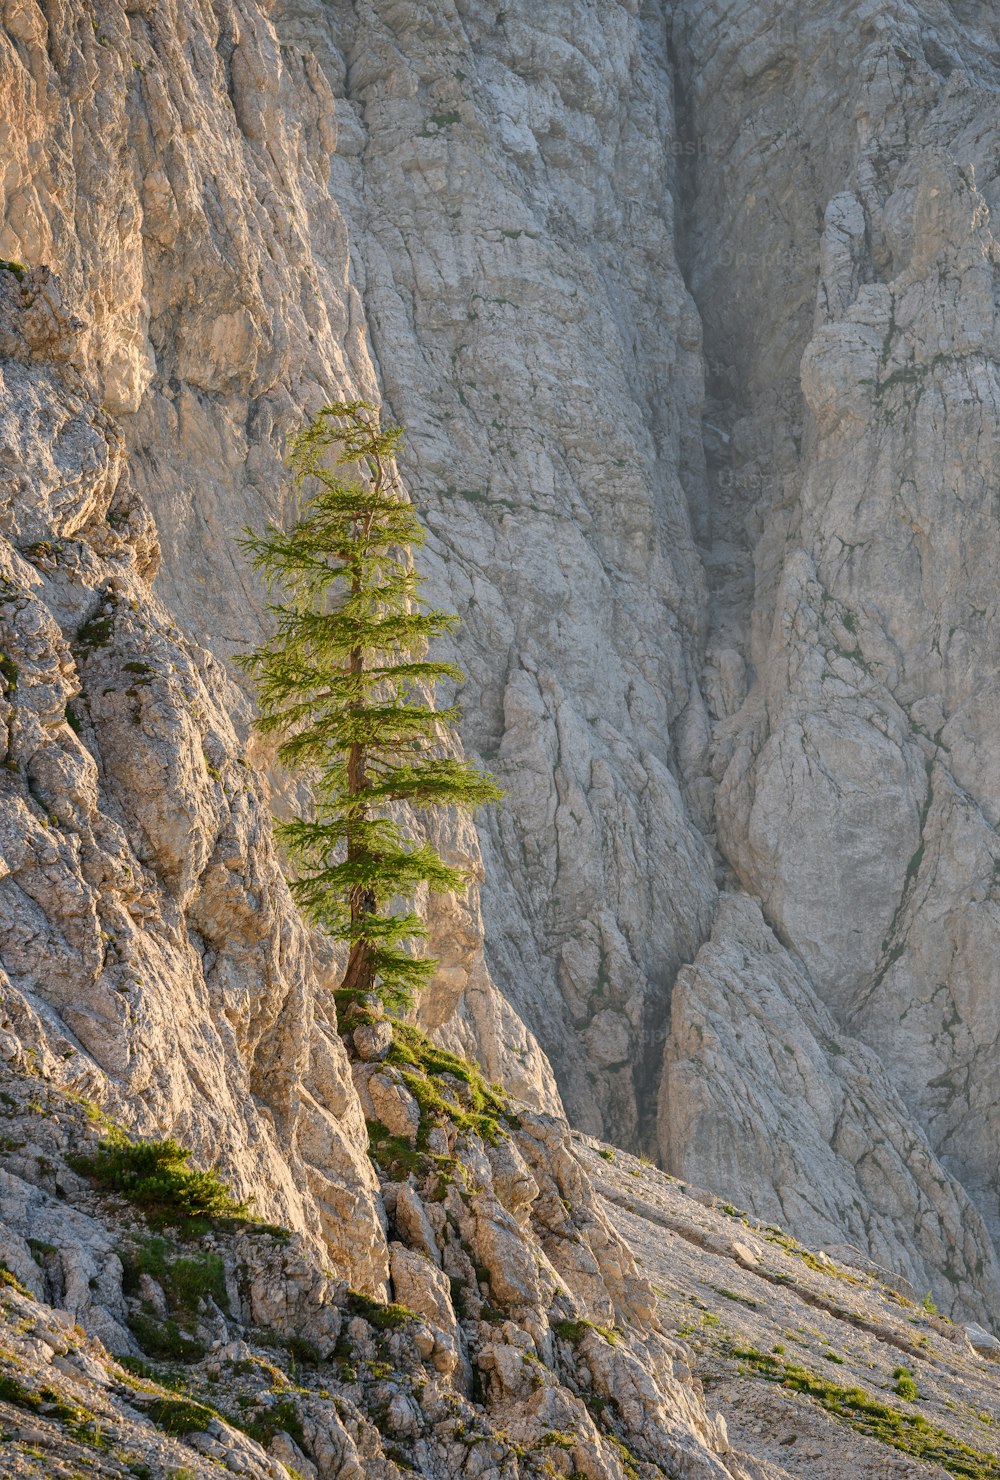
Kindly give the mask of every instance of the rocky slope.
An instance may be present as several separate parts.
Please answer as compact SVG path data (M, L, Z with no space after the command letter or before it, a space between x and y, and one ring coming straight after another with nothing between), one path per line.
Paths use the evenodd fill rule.
M430 527L427 563L435 596L463 613L464 739L508 788L503 810L444 842L484 866L485 892L434 903L430 921L443 970L421 1007L424 1024L532 1107L629 1146L817 1244L854 1243L954 1314L998 1320L996 1136L994 667L995 346L998 23L986 4L557 4L274 1L102 0L96 7L4 0L0 8L0 257L28 268L0 269L3 776L0 803L3 1011L10 1034L133 1131L177 1135L207 1161L219 1156L234 1189L370 1295L389 1292L388 1219L329 995L337 964L295 919L269 837L266 767L225 660L263 629L263 603L232 543L241 526L287 510L281 463L286 436L321 398L348 392L381 398L410 431L403 473ZM672 1392L665 1401L702 1460L710 1448L701 1410Z

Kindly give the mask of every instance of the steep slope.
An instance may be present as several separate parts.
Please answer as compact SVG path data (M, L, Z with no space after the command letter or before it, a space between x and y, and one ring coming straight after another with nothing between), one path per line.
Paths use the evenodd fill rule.
M333 1272L300 1235L207 1207L174 1160L148 1180L150 1147L131 1144L97 1108L64 1085L65 1064L43 1049L28 1051L9 1030L0 1039L0 1102L5 1165L0 1174L0 1431L5 1475L210 1476L222 1472L252 1477L397 1480L414 1469L428 1476L497 1475L507 1480L573 1472L604 1480L672 1474L691 1480L753 1480L704 1404L682 1347L662 1335L651 1290L596 1197L563 1122L506 1105L473 1070L412 1031L397 1042L404 1063L357 1066L359 1094L388 1124L371 1122L381 1194L390 1216L389 1260L396 1303L386 1304L349 1289L345 1258Z
M997 1230L995 1066L999 1049L995 1006L997 818L991 716L996 686L993 493L997 472L997 245L989 212L995 197L999 26L990 6L769 6L680 5L675 28L695 149L687 251L711 369L713 627L708 646L719 845L793 957L783 973L810 983L840 1026L877 1050L899 1094L945 1168L971 1195L995 1239ZM684 1130L661 1124L666 1151L721 1187L734 1178L726 1131L755 1118L760 1049L729 1035ZM686 994L667 1049L664 1105L683 1092L695 1066ZM770 1099L781 1124L801 1124L803 1105L829 1101L824 1064ZM924 1220L881 1157L878 1175L894 1185L882 1209L874 1189L845 1197L847 1224L903 1202ZM963 1261L947 1251L982 1241L965 1218L966 1235L947 1238L939 1256L948 1281L961 1282ZM731 966L747 944L735 911L715 927ZM857 1159L887 1121L857 1136L838 1126ZM755 1158L763 1184L777 1181L764 1148ZM815 1238L828 1211L798 1224ZM738 1175L748 1194L756 1173L745 1162ZM689 1149L703 1117L702 1154ZM810 1111L813 1128L831 1113Z
M435 903L430 920L443 968L421 1011L441 1041L468 1051L522 1098L660 1158L814 1240L858 1240L952 1310L1000 1312L994 1178L993 861L990 481L992 474L996 21L977 7L722 5L443 4L177 1L79 6L4 0L0 78L9 153L0 194L0 253L33 269L3 272L6 706L4 987L20 1036L61 1054L126 1124L182 1134L271 1215L327 1245L358 1285L381 1289L389 1259L360 1110L323 986L334 965L295 919L271 849L247 706L220 662L263 629L263 602L233 550L239 527L287 509L281 454L303 411L334 393L381 395L410 429L406 473L427 517L433 593L465 616L466 744L500 773L509 801L481 831L487 891ZM480 841L464 826L445 845L476 862Z

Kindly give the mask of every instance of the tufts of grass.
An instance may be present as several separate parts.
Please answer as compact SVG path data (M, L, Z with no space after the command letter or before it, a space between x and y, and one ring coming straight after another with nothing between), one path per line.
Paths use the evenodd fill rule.
M162 1321L143 1313L137 1313L129 1318L128 1324L143 1350L149 1356L157 1360L187 1363L197 1362L206 1354L203 1345L183 1332L176 1321L172 1319Z
M917 1414L904 1413L874 1398L860 1388L840 1386L819 1375L753 1348L729 1347L728 1353L764 1379L804 1394L857 1431L922 1461L938 1464L950 1474L969 1480L1000 1480L1000 1461L995 1454L978 1451Z
M352 1291L347 1295L346 1308L349 1315L361 1317L377 1330L384 1331L399 1329L409 1321L422 1319L417 1313L404 1306L392 1303L382 1304L359 1292Z
M135 1248L124 1250L121 1254L124 1274L123 1286L128 1295L138 1292L141 1274L148 1274L161 1285L172 1313L190 1319L197 1315L200 1299L211 1297L221 1309L226 1309L228 1304L225 1282L225 1265L221 1256L208 1252L189 1257L174 1257L170 1241L161 1237L153 1237Z
M36 1392L26 1386L10 1373L0 1374L0 1402L5 1402L31 1412L42 1412L45 1417L69 1424L80 1424L88 1421L93 1416L84 1409L66 1401L51 1387L42 1387Z
M82 647L98 648L109 644L112 636L112 621L109 615L101 615L93 618L82 626L77 635L77 641Z
M589 1331L594 1331L612 1346L617 1345L617 1339L613 1331L585 1319L565 1320L554 1322L552 1328L557 1336L574 1344L582 1340Z
M175 1436L182 1436L192 1432L205 1431L218 1416L212 1409L189 1399L181 1398L157 1398L144 1410L152 1422L169 1434Z
M917 1385L908 1369L904 1366L899 1366L894 1370L893 1375L896 1393L899 1397L912 1402L917 1400L919 1396Z
M13 1289L23 1296L31 1300L35 1298L4 1262L0 1261L0 1287L8 1287Z
M259 1414L251 1421L238 1424L247 1434L267 1448L279 1430L287 1433L299 1446L305 1442L301 1417L294 1401L289 1397L273 1404Z

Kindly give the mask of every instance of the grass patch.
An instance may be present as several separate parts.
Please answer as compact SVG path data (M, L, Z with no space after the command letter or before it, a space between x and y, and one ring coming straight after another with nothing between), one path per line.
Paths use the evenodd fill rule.
M117 1193L140 1207L152 1227L176 1226L187 1234L202 1231L207 1223L222 1219L244 1219L247 1206L233 1200L226 1185L214 1170L200 1171L187 1165L191 1152L173 1140L133 1142L120 1132L101 1142L96 1153L66 1158L73 1168L108 1190Z
M282 1399L265 1410L252 1421L237 1425L252 1438L267 1448L277 1433L282 1431L286 1433L300 1446L304 1443L304 1434L300 1414L293 1400L289 1399Z
M788 1363L754 1348L729 1347L728 1354L765 1379L805 1395L857 1431L921 1460L939 1465L950 1474L973 1480L1000 1480L1000 1462L995 1454L978 1451L917 1414L902 1413L858 1388L840 1386L795 1364Z
M350 1291L345 1305L348 1315L361 1317L377 1330L384 1331L399 1329L409 1321L422 1319L417 1313L404 1306L392 1303L382 1304L359 1292Z
M98 648L109 644L112 636L112 618L105 615L93 618L81 627L77 635L77 641L82 647Z
M585 1319L564 1320L553 1323L552 1329L557 1336L574 1344L582 1340L589 1331L594 1331L612 1346L617 1345L617 1339L613 1331Z
M32 1300L35 1298L32 1294L9 1268L6 1264L0 1261L0 1287L12 1288L25 1297Z
M127 1294L137 1294L142 1274L147 1274L161 1285L172 1313L188 1318L196 1317L201 1299L210 1298L224 1311L228 1305L225 1282L225 1264L220 1255L209 1252L189 1257L172 1257L172 1245L163 1237L154 1237L136 1248L124 1250L121 1255L123 1266L123 1288Z
M807 1249L798 1244L792 1237L782 1232L776 1232L772 1227L764 1233L767 1241L778 1246L791 1255L799 1259L813 1271L829 1278L836 1278L855 1285L863 1283L861 1279L836 1265L832 1260L828 1263L819 1259Z
M159 1398L146 1407L145 1412L152 1422L169 1434L179 1437L191 1432L205 1431L218 1416L212 1409L189 1399L179 1398Z
M896 1393L899 1397L912 1402L917 1400L919 1396L917 1385L908 1369L904 1366L899 1366L894 1371L893 1375Z
M183 1332L176 1321L172 1319L162 1321L144 1313L136 1313L129 1318L128 1325L146 1354L156 1360L187 1363L198 1362L205 1354L205 1348L201 1343Z
M474 1132L489 1144L495 1144L519 1123L503 1091L487 1082L477 1065L434 1044L426 1034L411 1024L392 1018L393 1041L384 1062L397 1068L422 1112L416 1150L403 1138L392 1136L380 1123L371 1123L386 1154L405 1170L420 1170L423 1166L419 1153L426 1151L429 1132L435 1123L449 1122L462 1130ZM373 1020L373 1014L358 1003L351 993L341 990L333 992L342 1031Z
M78 1424L88 1421L92 1416L77 1405L65 1402L56 1391L48 1387L43 1387L36 1392L30 1389L9 1373L0 1375L0 1401L34 1413L42 1413L45 1417L69 1424Z

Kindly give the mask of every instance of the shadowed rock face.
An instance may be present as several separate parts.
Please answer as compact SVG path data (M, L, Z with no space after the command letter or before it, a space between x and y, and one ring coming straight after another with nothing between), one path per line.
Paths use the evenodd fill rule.
M4 574L17 597L4 606L10 780L4 783L3 961L10 982L137 1125L174 1130L225 1162L279 1216L358 1259L358 1282L376 1286L388 1268L358 1104L321 987L336 967L295 921L270 845L246 709L222 663L263 630L263 601L232 545L242 525L289 512L280 462L288 433L325 397L378 396L409 430L403 473L427 523L430 595L463 614L464 743L499 775L508 799L479 826L444 825L442 846L485 865L485 892L428 907L441 974L420 1008L428 1026L534 1105L637 1148L813 1239L857 1242L950 1305L996 1311L997 1141L995 627L996 249L993 235L1000 38L989 6L678 4L669 16L631 4L409 4L101 4L95 13L12 0L0 7L0 105L11 139L0 200L0 255L34 267L28 281L2 271Z

